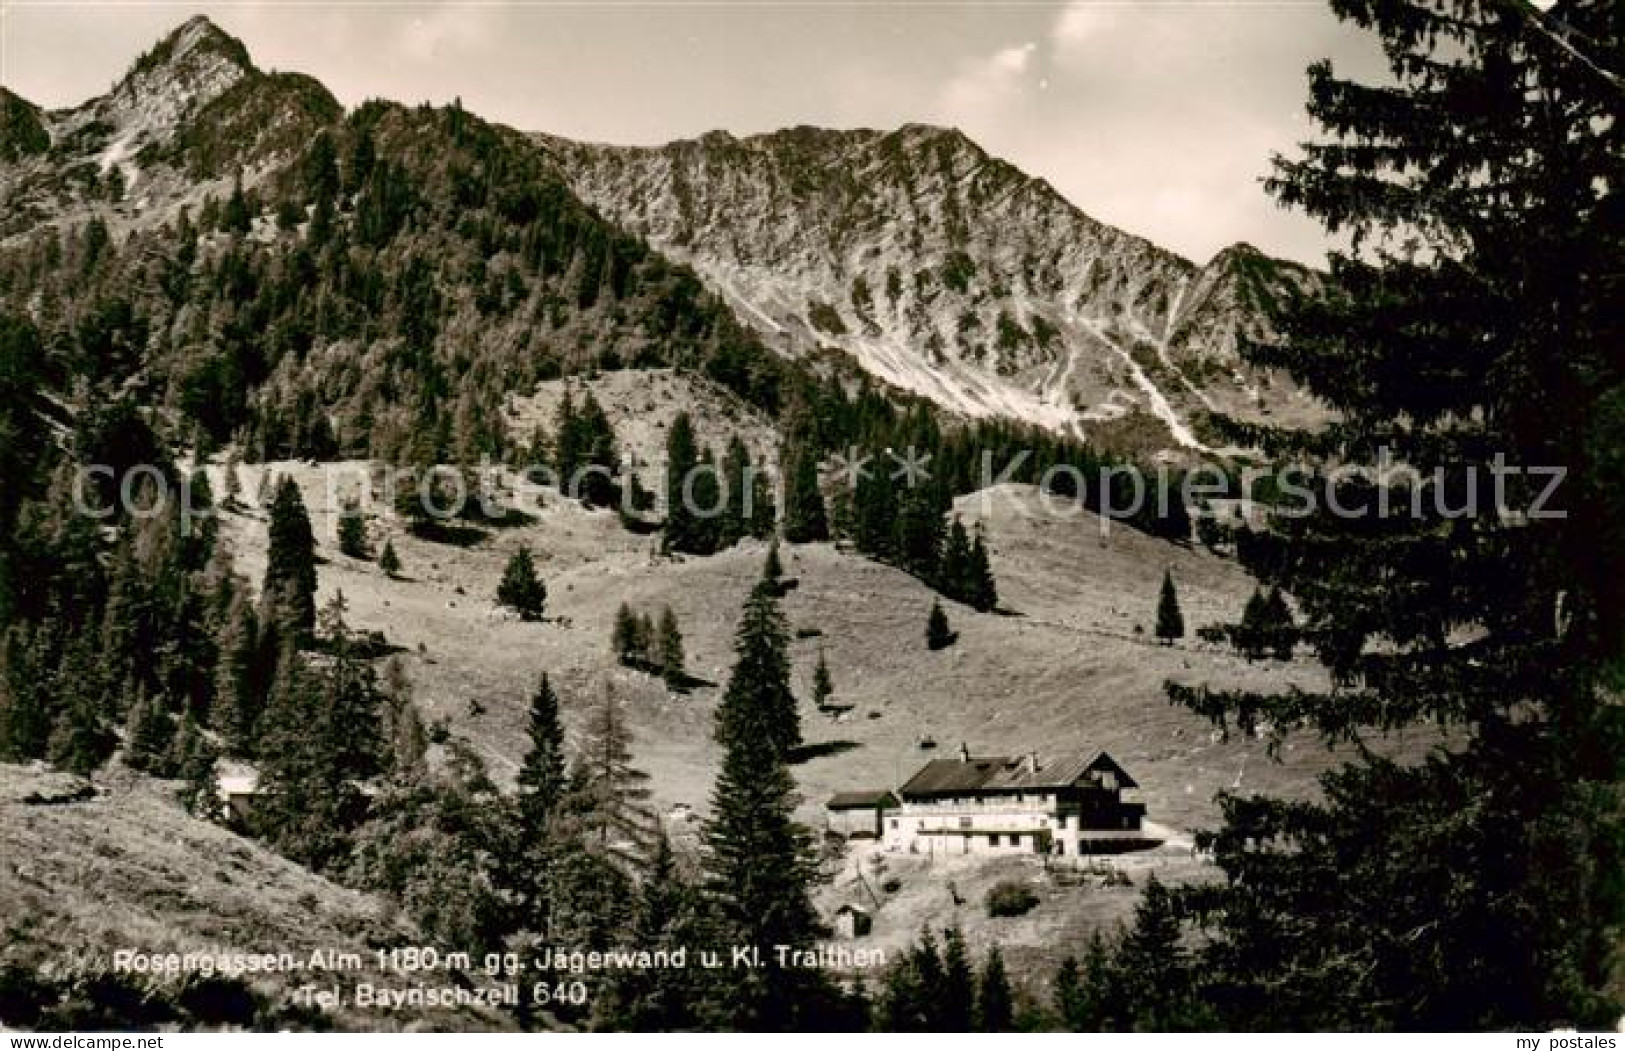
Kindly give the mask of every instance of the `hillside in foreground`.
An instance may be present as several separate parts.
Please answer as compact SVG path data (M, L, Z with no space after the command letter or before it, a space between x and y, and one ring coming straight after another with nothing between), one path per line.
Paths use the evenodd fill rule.
M305 961L312 952L357 953L371 961L376 948L420 944L421 936L380 898L345 889L224 828L188 816L166 784L113 767L90 781L37 768L0 764L0 841L6 848L0 863L0 965L19 965L59 982L107 972L115 952L232 954L291 953ZM482 1029L504 1026L502 1018L469 1012L417 1011L384 1014L348 1007L326 1017L342 1030L424 1026ZM251 976L253 990L284 1007L291 992L304 983L400 985L370 968L366 975L305 972Z

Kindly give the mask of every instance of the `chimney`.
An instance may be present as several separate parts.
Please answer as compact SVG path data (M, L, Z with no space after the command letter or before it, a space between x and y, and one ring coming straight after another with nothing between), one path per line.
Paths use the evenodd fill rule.
M1036 775L1039 770L1037 752L1029 752L1025 757L1024 763L1026 770L1029 775Z
M962 741L959 751L959 758L962 763L968 763L970 760L970 755L967 744Z

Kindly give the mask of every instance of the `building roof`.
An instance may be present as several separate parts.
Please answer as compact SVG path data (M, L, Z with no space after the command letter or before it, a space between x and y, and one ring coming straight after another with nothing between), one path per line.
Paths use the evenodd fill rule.
M890 789L863 789L836 793L826 804L826 810L895 809L899 806L899 799Z
M258 787L258 779L256 775L250 773L245 775L233 775L221 776L216 779L221 796L250 795L256 794Z
M1086 751L1061 755L1041 762L1032 757L990 756L960 756L935 759L925 764L899 791L905 797L1053 790L1070 787L1081 781L1091 781L1104 772L1114 773L1119 788L1138 788L1137 783L1104 751Z

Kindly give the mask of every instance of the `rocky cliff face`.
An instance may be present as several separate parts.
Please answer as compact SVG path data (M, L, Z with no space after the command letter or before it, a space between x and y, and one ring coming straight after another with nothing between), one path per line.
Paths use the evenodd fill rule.
M793 355L831 346L850 355L870 373L967 415L1016 417L1062 431L1105 435L1130 429L1167 447L1204 448L1202 417L1214 409L1252 418L1311 407L1279 378L1255 374L1239 362L1238 341L1267 333L1267 303L1311 279L1306 271L1237 245L1201 268L1146 241L1091 219L1044 183L993 157L955 130L911 125L890 133L800 128L741 140L722 132L650 149L581 144L539 135L579 194L662 250L690 263L776 347Z
M71 220L92 212L133 221L167 219L176 204L195 201L203 192L217 192L240 172L250 185L275 161L300 151L314 129L339 117L341 108L326 90L310 78L257 70L242 44L199 15L183 24L143 55L108 93L67 110L45 111L6 91L0 103L6 141L0 147L0 198L8 201L0 238L55 221Z

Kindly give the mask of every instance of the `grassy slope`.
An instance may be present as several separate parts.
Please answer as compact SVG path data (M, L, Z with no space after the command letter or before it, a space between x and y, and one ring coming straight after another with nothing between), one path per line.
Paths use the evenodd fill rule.
M106 967L120 948L155 953L198 951L309 953L316 949L363 953L370 962L374 946L420 943L417 936L377 899L342 888L224 829L188 816L165 785L114 767L97 778L95 798L45 805L23 801L31 795L58 797L83 784L78 778L0 763L0 933L0 957L51 971ZM333 1016L340 1028L390 1028L423 1025L480 1029L502 1024L500 1019L468 1013L422 1012L378 1013L347 1009ZM349 984L350 976L296 974L252 979L261 991L275 996L306 982ZM357 978L378 985L400 985L373 972Z
M1213 792L1234 786L1293 793L1306 791L1327 758L1313 743L1289 741L1280 764L1269 762L1257 741L1214 742L1204 722L1168 704L1160 688L1169 677L1237 684L1315 680L1309 666L1252 665L1206 644L1160 646L1134 628L1149 629L1161 571L1173 567L1190 629L1234 616L1252 585L1238 568L1222 560L1115 527L1103 535L1092 515L1064 521L1043 517L1032 489L1008 487L959 502L966 519L987 522L1004 602L1018 617L949 608L960 642L942 653L927 651L922 629L933 594L909 575L822 544L786 549L786 572L801 582L784 603L791 626L823 633L793 642L797 684L805 696L819 647L827 649L840 701L856 708L840 723L804 710L807 741L845 749L798 768L810 811L837 788L895 783L927 758L916 745L925 736L947 749L964 740L979 753L1105 747L1141 780L1152 818L1185 829L1211 821ZM468 548L426 543L375 520L374 534L392 537L408 579L387 581L374 566L338 555L319 469L277 464L304 484L324 556L322 596L342 588L356 626L383 630L400 647L425 710L478 742L501 775L522 757L524 703L539 672L549 671L564 691L568 717L576 725L607 681L628 701L638 749L660 801L704 807L717 757L709 733L718 688L671 695L656 679L616 667L607 648L612 617L620 601L651 610L669 603L680 617L693 675L725 683L738 608L760 569L764 549L751 543L711 558L674 560L657 555L658 538L627 534L610 513L586 511L550 496L536 521ZM495 586L509 553L522 542L533 548L550 592L547 623L518 623L493 604ZM256 515L228 519L245 572L262 572L264 527Z

